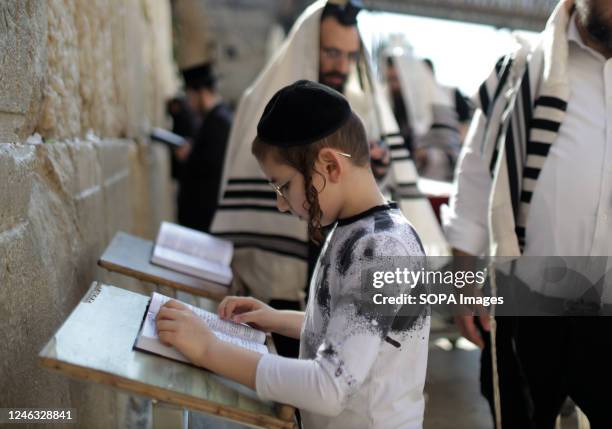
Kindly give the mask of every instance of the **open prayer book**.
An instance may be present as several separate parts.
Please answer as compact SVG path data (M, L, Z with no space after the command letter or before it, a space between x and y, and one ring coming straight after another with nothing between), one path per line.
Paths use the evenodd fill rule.
M261 331L244 324L239 324L220 319L216 314L210 312L188 304L182 303L186 305L200 317L214 333L219 339L244 348L264 354L269 352L265 344L266 337L265 333ZM174 348L162 344L158 337L155 320L161 306L172 298L154 292L147 308L141 328L135 343L134 348L138 350L149 352L180 361L189 363L189 360L182 354Z
M177 134L171 132L162 128L153 128L150 133L150 137L152 140L160 142L174 148L180 147L186 143L185 138Z
M208 234L167 222L162 222L154 247L151 262L158 265L186 274L206 280L226 285L231 284L233 276L230 265L233 254L233 245L230 241L218 238Z

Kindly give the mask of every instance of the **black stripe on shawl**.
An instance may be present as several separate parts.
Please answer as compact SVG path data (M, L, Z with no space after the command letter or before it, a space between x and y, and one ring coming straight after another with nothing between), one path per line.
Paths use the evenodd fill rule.
M503 69L497 70L499 75L500 70L501 70L501 74L499 78L499 82L496 89L493 99L496 100L502 91L509 76L513 61L510 57L505 57L503 61Z
M479 88L479 97L482 110L485 114L486 115L488 115L488 111L490 103L490 99L488 94L486 80Z
M272 191L250 190L227 190L224 194L223 199L251 199L276 200L277 196L276 192Z
M308 258L308 247L307 242L290 237L279 235L264 234L245 232L234 232L230 233L219 233L214 235L231 240L237 249L253 248L272 252L292 257L306 261Z
M489 167L489 171L492 178L494 174L495 167L499 153L499 149L498 149L500 142L501 138L501 134L503 130L502 124L500 122L500 124L497 135L495 141L495 147L492 158L491 159Z
M451 125L442 124L438 123L434 123L431 127L431 129L446 129L454 132L458 132L458 129L455 127Z
M530 82L529 71L529 66L527 66L522 80L521 87L522 104L524 123L525 128L526 138L525 142L527 142L529 137L531 122L533 116L531 94Z
M506 159L509 182L513 211L515 214L515 218L518 211L518 204L520 184L519 182L521 179L517 164L516 157L514 137L513 126L513 122L511 117L508 125L505 142Z
M532 192L527 191L523 190L521 193L521 201L529 204L531 200L532 196Z
M533 128L540 129L548 131L557 132L559 129L561 124L559 122L545 119L540 119L534 118L531 123L531 128Z
M398 137L403 138L403 137L400 132L394 132L396 133L391 133L382 135L381 138L386 139L384 138Z
M537 180L539 176L540 170L539 168L525 167L523 172L523 176L526 178Z
M276 206L277 205L271 206L252 204L225 204L221 203L216 209L222 211L228 210L226 211L235 210L249 210L256 211L273 212L277 212L280 214L289 215L293 215L289 212L280 212Z
M389 150L391 151L395 151L405 149L405 144L403 143L398 143L396 144L392 144L388 145Z
M534 141L530 141L527 146L527 153L529 154L538 155L546 157L548 154L551 145L547 143L538 142Z
M539 96L535 102L536 106L540 105L542 106L554 108L565 112L567 108L567 102L559 98L550 96Z
M268 180L259 178L241 178L239 179L235 178L233 179L229 179L228 181L228 185L239 184L269 184Z

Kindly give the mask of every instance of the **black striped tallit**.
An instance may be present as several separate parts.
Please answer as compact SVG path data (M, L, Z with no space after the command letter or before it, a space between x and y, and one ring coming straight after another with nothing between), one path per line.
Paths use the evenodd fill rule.
M517 238L520 250L524 250L526 224L532 196L543 165L552 145L557 138L562 119L567 107L567 102L561 94L542 93L534 96L532 85L533 76L538 76L538 71L530 69L531 61L527 60L524 70L520 74L520 79L510 82L515 60L511 54L499 60L495 68L495 72L480 86L476 101L487 118L486 128L488 132L496 132L496 137L493 146L480 148L489 155L489 169L492 176L496 173L496 168L501 145L504 146L506 164ZM498 120L492 120L496 110L503 111ZM510 97L506 95L513 84L517 86Z

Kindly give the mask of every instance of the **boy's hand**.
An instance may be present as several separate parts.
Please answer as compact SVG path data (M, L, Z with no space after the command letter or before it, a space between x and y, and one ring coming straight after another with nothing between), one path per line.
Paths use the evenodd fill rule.
M159 337L162 343L175 347L180 352L184 355L193 363L200 366L205 366L208 351L215 342L219 341L212 331L208 327L205 322L201 319L187 307L175 300L171 300L161 307L156 319L156 324Z
M271 332L275 330L278 324L277 317L278 311L264 303L252 297L245 297L231 296L223 299L219 305L218 310L219 317L226 320L230 320L236 323L247 323L256 328L266 332Z

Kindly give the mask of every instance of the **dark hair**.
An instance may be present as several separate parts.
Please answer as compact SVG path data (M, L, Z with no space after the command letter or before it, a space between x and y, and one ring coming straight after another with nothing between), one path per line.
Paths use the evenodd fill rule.
M366 132L362 120L352 111L351 115L344 125L332 134L322 139L306 145L286 147L275 146L264 142L256 137L252 144L252 153L258 160L263 160L270 156L276 161L291 166L303 175L306 199L304 209L308 204L309 218L308 228L309 236L314 242L318 243L322 240L321 223L321 217L322 213L319 206L317 189L313 186L313 174L323 175L315 169L315 162L320 150L324 148L332 148L351 155L350 162L354 165L365 167L369 165L369 149Z
M343 5L327 2L321 14L321 21L328 17L333 17L342 25L348 27L357 26L357 15L363 8L363 4L361 0L349 0Z

